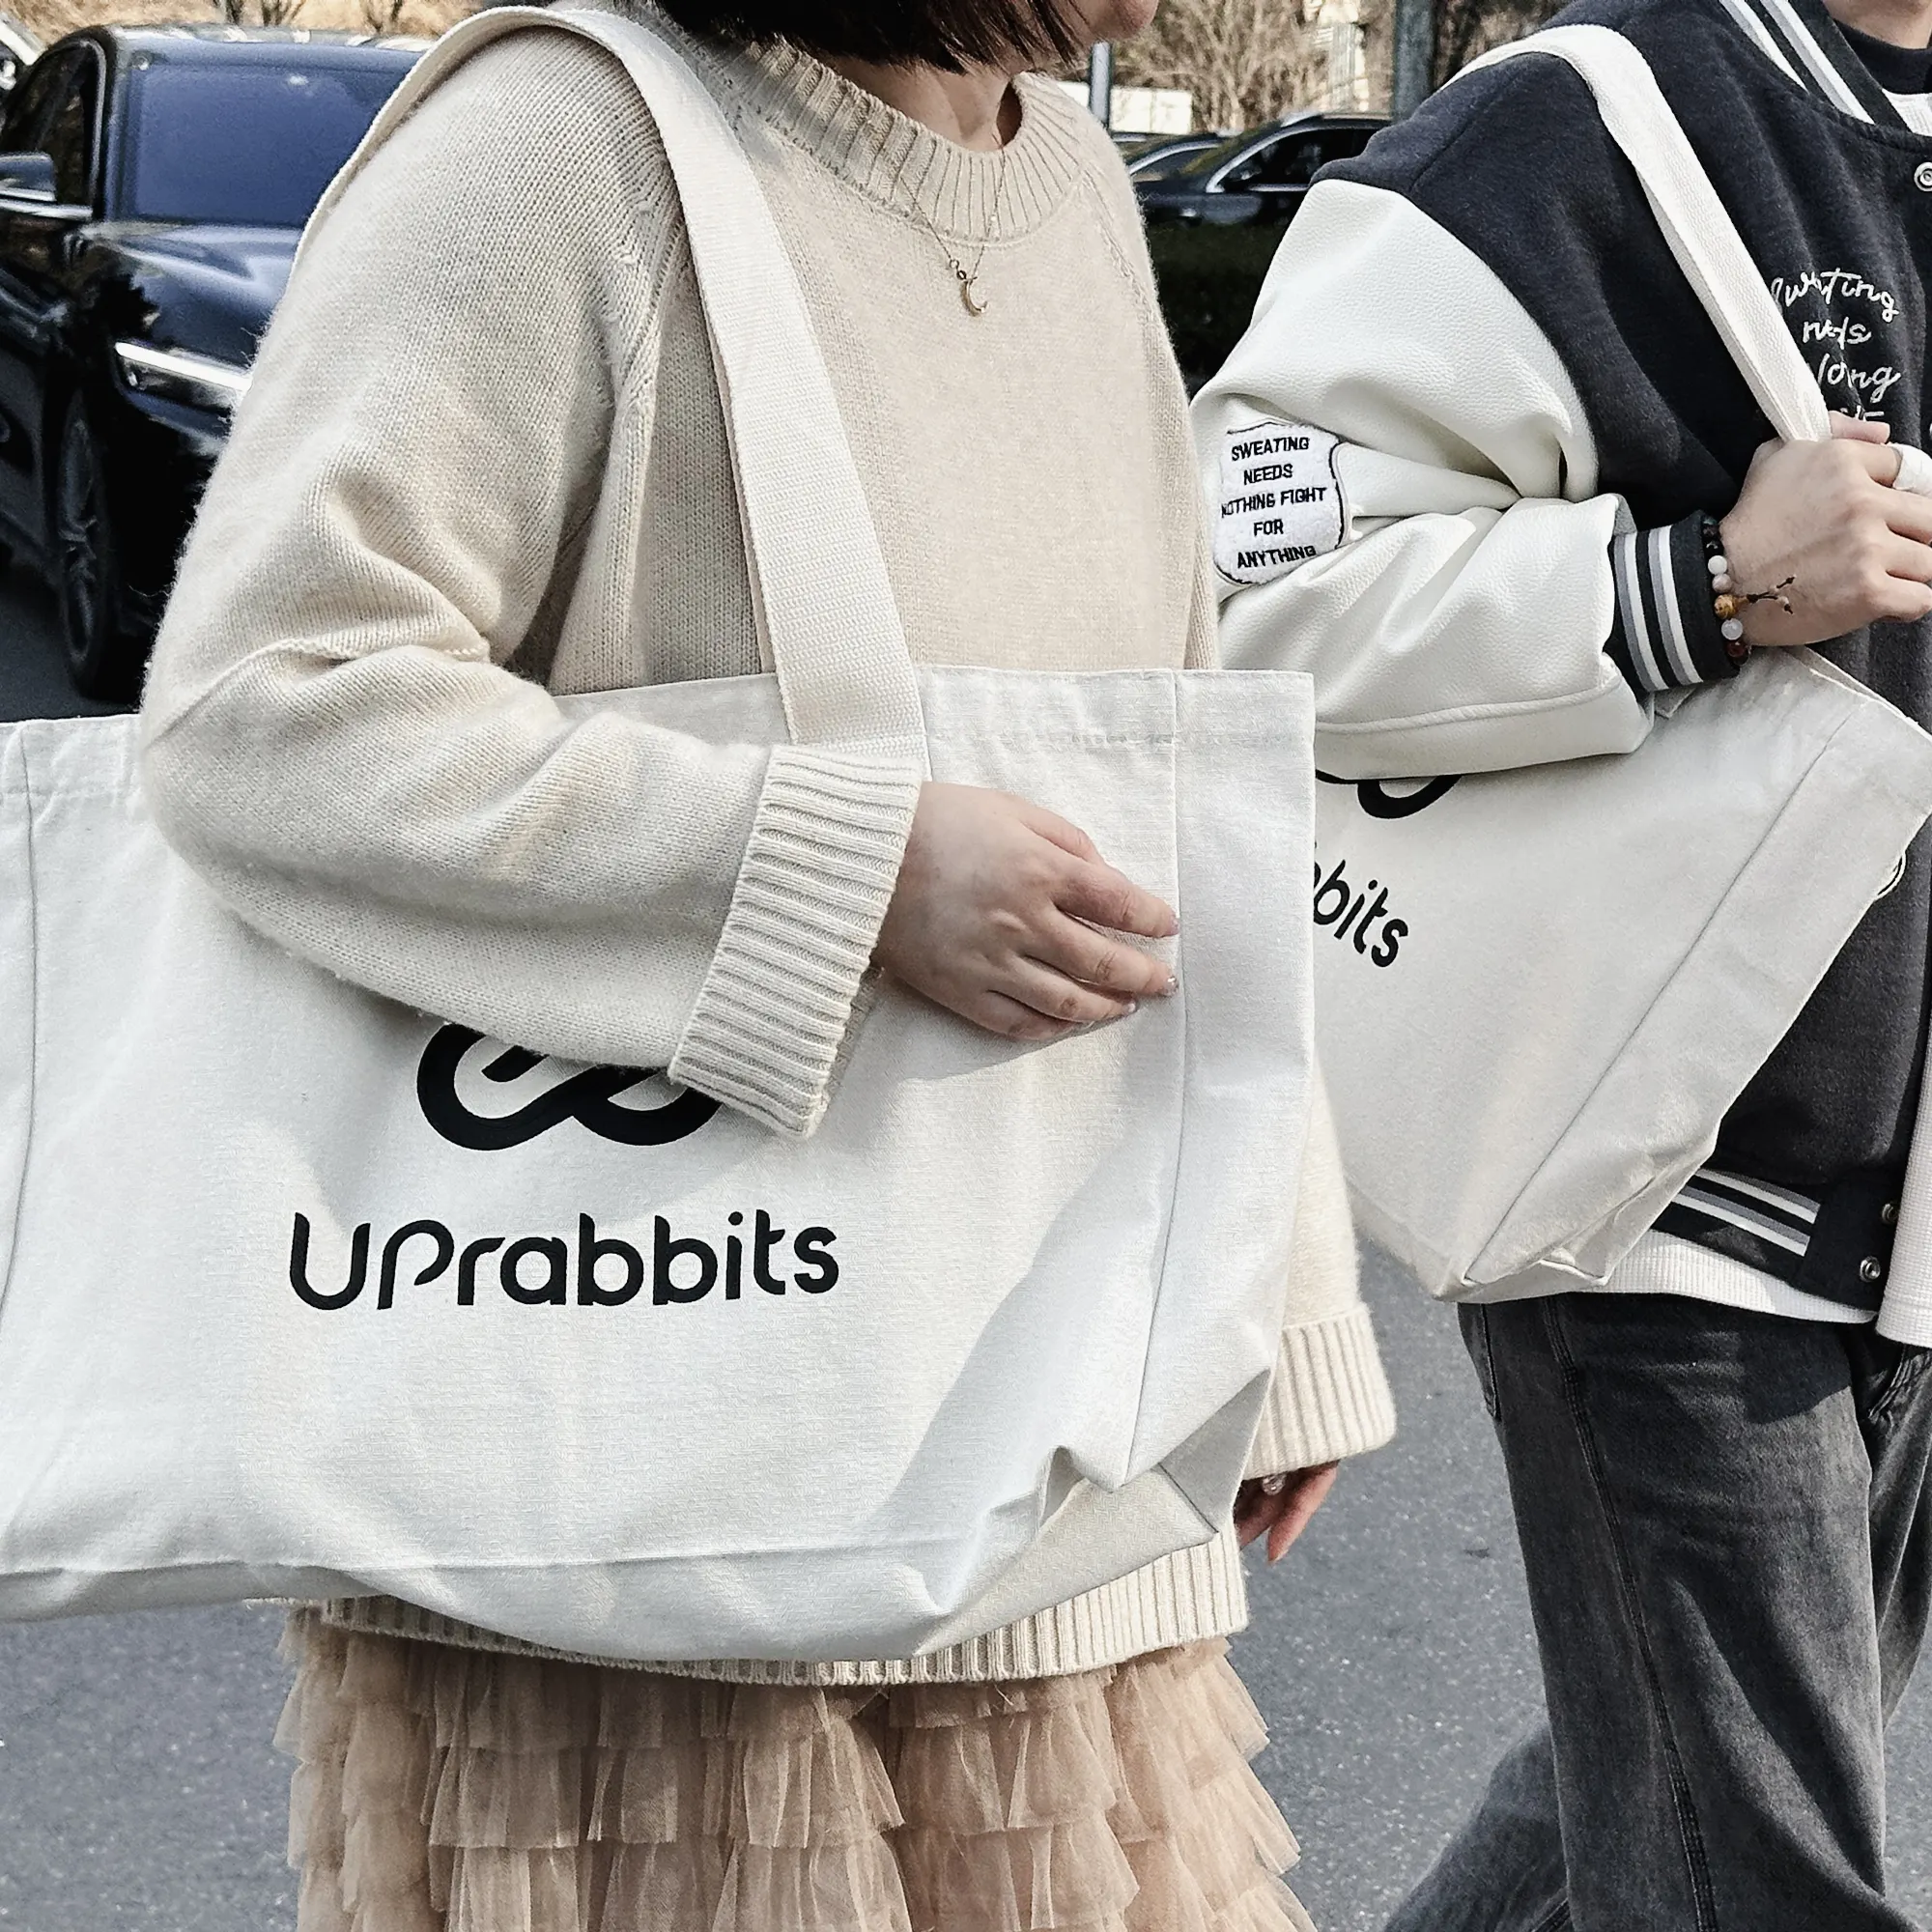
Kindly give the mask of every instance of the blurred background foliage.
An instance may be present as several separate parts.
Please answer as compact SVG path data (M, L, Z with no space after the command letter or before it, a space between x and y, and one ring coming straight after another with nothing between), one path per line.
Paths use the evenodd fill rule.
M469 0L0 0L0 5L49 42L81 26L109 22L231 21L242 24L280 24L371 32L433 36L476 9Z
M1393 0L1166 0L1151 29L1121 49L1117 76L1122 84L1183 89L1193 95L1196 126L1234 128L1268 120L1296 105L1384 108L1388 96ZM108 20L230 20L242 23L289 24L433 36L475 9L473 0L5 0L6 8L49 41L79 26ZM1487 46L1527 31L1554 12L1558 0L1435 0L1436 78L1440 81Z
M1118 80L1126 85L1182 89L1193 95L1196 127L1233 129L1268 121L1296 106L1315 106L1352 111L1385 111L1389 99L1394 0L1166 0L1149 32L1118 49ZM1435 0L1435 79L1438 84L1485 49L1535 28L1555 13L1562 0Z

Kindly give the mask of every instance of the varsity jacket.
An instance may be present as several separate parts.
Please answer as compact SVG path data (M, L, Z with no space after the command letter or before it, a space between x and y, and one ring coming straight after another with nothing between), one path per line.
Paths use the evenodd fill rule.
M1316 184L1273 264L1249 332L1196 404L1196 439L1214 519L1225 664L1307 669L1318 689L1318 763L1332 776L1358 779L1465 773L1629 751L1644 740L1662 694L1733 674L1713 610L1699 518L1732 507L1755 448L1773 434L1682 273L1580 77L1558 59L1522 58L1459 80ZM1834 410L1887 421L1899 443L1927 442L1926 278L1932 268L1932 116L1925 59L1842 32L1817 0L1583 0L1558 17L1615 28L1644 53ZM1921 836L1792 1029L1725 1119L1714 1157L1658 1225L1790 1285L1792 1313L1875 1310L1883 1292L1925 1037L1932 839ZM1932 623L1877 625L1824 646L1824 654L1921 724L1932 724Z

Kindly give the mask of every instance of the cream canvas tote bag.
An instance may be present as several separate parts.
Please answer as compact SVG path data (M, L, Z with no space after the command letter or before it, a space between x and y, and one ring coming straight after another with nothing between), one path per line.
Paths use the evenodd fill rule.
M271 1595L382 1592L546 1646L618 1658L890 1658L966 1638L1212 1536L1225 1521L1276 1356L1311 1080L1312 692L1301 676L1144 671L1064 676L913 667L832 391L791 268L736 136L700 81L661 39L611 15L499 10L458 29L416 68L352 167L457 63L507 31L588 34L623 60L661 128L680 185L724 389L773 674L583 698L711 740L913 750L938 779L1009 789L1065 813L1180 915L1178 998L1039 1049L1002 1042L885 983L855 1029L839 1090L815 1135L791 1140L654 1076L558 1066L367 995L277 951L231 919L159 839L141 802L132 720L26 724L0 736L0 1613L14 1618Z
M1364 1229L1446 1299L1492 1299L1600 1285L1711 1151L1723 1114L1790 1026L1932 809L1932 741L1905 717L1809 651L1759 651L1732 683L1688 694L1634 753L1466 778L1321 785L1314 900L1319 1037L1353 1199ZM1610 29L1575 25L1546 31L1482 59L1563 58L1590 84L1608 131L1635 168L1669 244L1778 436L1801 440L1829 435L1825 401L1640 52Z

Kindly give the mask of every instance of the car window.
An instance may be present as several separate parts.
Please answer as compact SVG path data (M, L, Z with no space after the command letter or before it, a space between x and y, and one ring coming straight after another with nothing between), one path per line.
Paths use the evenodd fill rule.
M1371 128L1326 129L1323 135L1323 164L1353 158L1361 154L1377 130Z
M1129 172L1134 181L1141 182L1171 179L1184 170L1199 157L1205 144L1195 143L1174 148L1157 148L1144 157L1129 161Z
M119 213L129 218L200 221L249 226L299 227L407 71L409 60L385 57L346 61L154 62L130 74L122 154Z
M0 116L0 153L42 152L42 136L50 109L76 56L71 53L36 64L18 92L9 100L4 116Z
M1206 178L1250 145L1252 135L1240 135L1215 144L1204 152L1185 156L1173 172L1176 177Z
M71 204L85 204L92 201L95 143L99 86L99 62L91 52L83 49L65 71L66 83L52 106L40 145L53 157L56 200Z
M1317 134L1287 136L1272 143L1239 167L1227 185L1244 191L1305 187L1331 156L1324 150L1324 141Z

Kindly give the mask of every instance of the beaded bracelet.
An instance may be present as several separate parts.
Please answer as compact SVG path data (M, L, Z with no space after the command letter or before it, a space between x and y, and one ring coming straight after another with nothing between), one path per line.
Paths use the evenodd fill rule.
M1742 603L1735 595L1735 582L1730 574L1729 560L1723 553L1718 520L1707 514L1701 518L1701 529L1707 568L1710 574L1714 611L1718 618L1727 656L1732 662L1742 664L1749 655L1751 647L1744 639L1744 627L1741 617Z
M1735 582L1728 558L1723 553L1719 522L1707 513L1701 516L1700 527L1713 594L1713 606L1728 659L1740 665L1749 656L1752 648L1744 639L1743 611L1750 605L1762 601L1776 601L1789 614L1793 606L1783 594L1797 581L1791 576L1771 589L1748 593L1741 591Z

